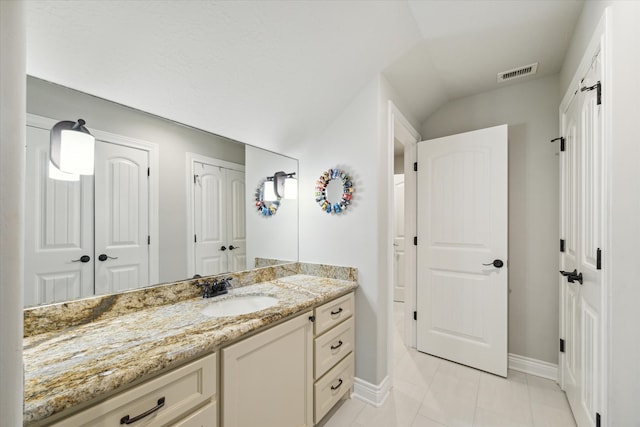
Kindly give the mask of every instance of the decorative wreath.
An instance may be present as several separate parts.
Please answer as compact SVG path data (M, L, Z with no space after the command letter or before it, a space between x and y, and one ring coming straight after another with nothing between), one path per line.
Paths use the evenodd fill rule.
M316 193L315 191L316 200L321 208L323 210L328 213L339 213L347 209L351 202L354 190L352 179L342 170L335 168L326 171L320 176L316 183ZM326 190L328 183L332 180L340 180L342 183L343 189L340 201L333 203L326 198Z
M256 190L255 195L255 205L257 209L257 212L265 216L270 216L274 215L277 211L280 205L280 197L275 201L264 201L264 184L267 180L266 178L260 182Z

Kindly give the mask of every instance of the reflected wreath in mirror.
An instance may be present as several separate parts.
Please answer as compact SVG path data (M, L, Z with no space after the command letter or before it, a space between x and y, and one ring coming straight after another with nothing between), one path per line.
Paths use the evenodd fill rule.
M328 213L339 213L347 209L351 202L353 197L354 189L352 178L346 173L340 169L334 168L326 171L320 176L316 183L316 193L315 191L316 201L324 212Z
M271 216L275 214L279 208L280 204L281 197L279 197L274 201L268 201L264 200L264 193L265 183L267 182L267 178L263 179L257 187L255 194L255 205L257 209L257 212L265 216Z

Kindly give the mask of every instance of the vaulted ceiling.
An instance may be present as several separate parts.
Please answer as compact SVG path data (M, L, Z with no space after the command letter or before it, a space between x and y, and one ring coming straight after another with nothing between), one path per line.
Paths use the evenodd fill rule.
M225 136L279 151L306 139L325 128L371 78L382 72L420 122L446 101L496 88L496 72L539 61L538 77L559 72L574 27L583 5L581 0L341 1L31 1L27 2L27 70L29 74Z

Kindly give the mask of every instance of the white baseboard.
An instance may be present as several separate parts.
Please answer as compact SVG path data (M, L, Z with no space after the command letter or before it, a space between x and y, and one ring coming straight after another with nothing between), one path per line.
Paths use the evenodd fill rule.
M515 354L509 353L508 356L508 367L511 369L529 374L553 380L557 382L558 380L558 365L543 361Z
M391 383L388 376L387 375L379 385L372 384L366 381L356 377L354 380L354 390L352 396L373 406L378 407L382 406L389 394L389 391L391 387Z

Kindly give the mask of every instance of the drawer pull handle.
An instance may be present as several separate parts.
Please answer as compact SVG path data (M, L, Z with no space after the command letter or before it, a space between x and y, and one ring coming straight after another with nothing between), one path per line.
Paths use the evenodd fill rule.
M340 378L337 384L337 385L329 387L332 388L330 389L334 391L338 389L343 384L343 380L341 379Z
M340 339L338 343L338 344L334 346L332 344L331 348L330 346L331 350L335 350L339 348L343 345L343 343Z
M340 314L343 310L341 306L337 311L333 312L335 311L331 311L330 315L331 314L332 315L336 315Z
M131 424L144 418L157 411L162 408L165 404L165 397L161 397L157 402L157 406L154 407L141 414L131 418L127 415L121 418L120 424Z

